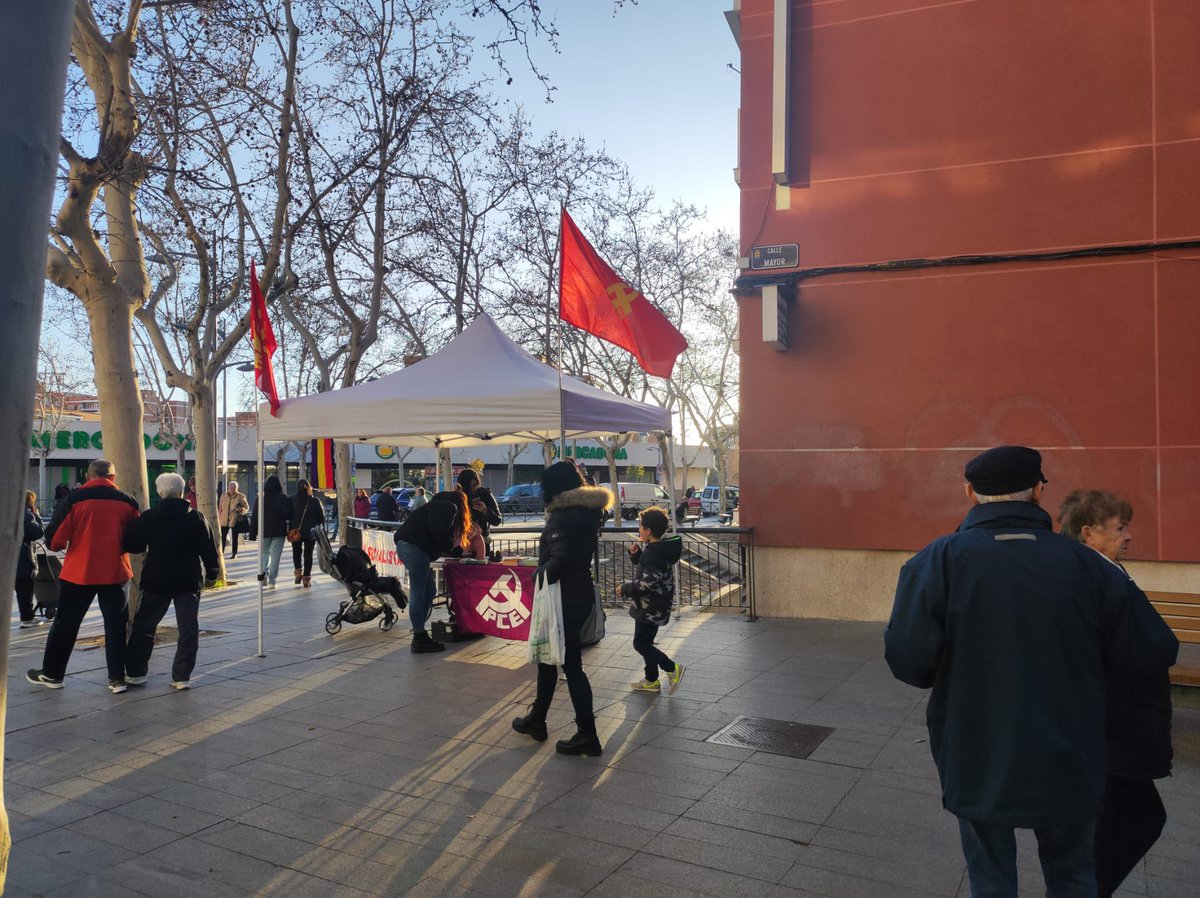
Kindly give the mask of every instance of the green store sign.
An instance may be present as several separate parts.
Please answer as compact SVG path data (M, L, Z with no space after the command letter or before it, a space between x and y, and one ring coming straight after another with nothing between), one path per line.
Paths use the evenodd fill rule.
M31 445L36 452L53 449L68 450L103 450L102 430L96 430L95 432L58 430L53 432L49 431L35 432L32 436ZM168 436L160 433L153 436L143 433L145 449L153 448L163 451L175 451L180 445L187 451L194 450L194 442L183 435Z
M605 448L595 446L585 446L574 447L567 446L565 452L565 456L579 459L605 460L607 457ZM615 451L615 460L627 460L627 452L625 448L621 448ZM557 446L555 446L555 455L557 455Z

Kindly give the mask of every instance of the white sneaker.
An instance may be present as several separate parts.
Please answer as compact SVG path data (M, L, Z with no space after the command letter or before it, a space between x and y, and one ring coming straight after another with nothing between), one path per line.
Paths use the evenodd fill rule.
M126 684L136 686L146 685L149 676L131 676L127 675L125 679Z
M180 691L190 689L190 681L172 681L171 686L174 690Z
M19 628L25 629L26 628L34 628L40 626L41 622L36 619L26 621L22 620L19 624Z
M127 691L126 681L122 680L108 680L108 688L111 693L116 694L120 694Z
M268 589L273 590L277 588L275 582L270 582L272 583L269 583Z

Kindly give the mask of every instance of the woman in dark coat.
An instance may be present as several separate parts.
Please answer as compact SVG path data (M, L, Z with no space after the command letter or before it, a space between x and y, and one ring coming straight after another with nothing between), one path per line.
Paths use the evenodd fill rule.
M20 628L30 628L38 625L34 612L34 576L36 571L32 543L44 536L44 526L37 509L35 492L26 491L25 496L23 540L19 549L15 579L15 588L20 615Z
M613 495L605 488L587 486L574 462L563 461L546 468L542 475L543 496L547 515L539 546L539 576L545 576L547 583L561 583L565 652L562 669L566 677L578 730L571 739L557 741L556 749L561 754L599 756L602 751L595 724L592 691L581 661L581 631L594 607L595 597L591 567L605 510L612 505ZM546 719L557 682L557 666L538 664L537 693L528 715L512 720L513 729L539 742L548 738Z
M1171 775L1173 752L1171 737L1172 709L1169 665L1136 677L1109 675L1106 686L1106 780L1104 804L1095 831L1096 876L1100 898L1110 898L1158 839L1166 823L1166 811L1153 780ZM1132 538L1127 527L1134 513L1129 502L1103 490L1075 491L1061 504L1059 518L1062 534L1087 545L1129 576L1122 563Z
M324 524L325 520L321 501L313 495L308 481L300 480L297 484L297 493L292 498L291 528L300 530L300 539L292 544L295 573L295 583L308 588L311 584L311 574L315 539L311 534L311 529Z
M279 477L272 475L265 479L263 494L263 552L266 562L269 588L275 589L283 549L292 514L292 502L283 492ZM257 536L259 529L259 500L256 498L250 520L251 534Z
M454 492L439 492L427 503L408 515L395 534L397 554L407 570L409 578L409 598L408 611L413 633L411 648L412 653L428 653L442 651L445 644L432 639L426 629L435 593L435 585L430 566L433 559L445 556L459 557L463 554L472 522L466 494L457 488Z

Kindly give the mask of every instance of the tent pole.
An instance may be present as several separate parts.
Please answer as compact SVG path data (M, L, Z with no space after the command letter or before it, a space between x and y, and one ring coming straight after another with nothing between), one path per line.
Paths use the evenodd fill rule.
M258 630L257 657L265 657L263 646L263 626L264 592L266 576L265 553L264 549L265 511L264 444L262 440L256 440L257 446L258 506L258 590Z

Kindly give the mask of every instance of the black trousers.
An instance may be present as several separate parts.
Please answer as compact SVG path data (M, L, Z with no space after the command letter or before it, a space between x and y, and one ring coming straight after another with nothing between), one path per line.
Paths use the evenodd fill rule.
M15 590L21 621L31 621L35 618L34 609L34 580L30 577L16 577L15 582Z
M313 555L315 540L310 537L294 543L292 543L294 566L295 569L302 569L303 576L310 576L313 562Z
M232 533L232 553L231 557L236 557L238 546L239 532L236 528L222 526L221 530L222 543L221 547L223 552L225 548L227 540L227 535Z
M143 592L133 623L126 658L126 671L131 676L146 676L157 627L173 602L179 635L172 667L172 680L178 682L189 681L195 666L198 648L198 618L199 594L192 592L165 593L157 592Z
M576 605L564 603L562 610L563 614L565 655L562 668L565 675L578 727L582 733L595 735L595 724L593 710L593 694L587 677L583 670L582 657L581 631L591 612L594 603L590 601L586 604ZM544 720L551 704L558 678L558 669L556 665L537 664L537 691L532 714L537 719Z
M1160 836L1166 821L1166 812L1153 780L1136 780L1111 774L1107 776L1105 799L1096 830L1095 843L1096 873L1100 898L1109 898Z
M123 584L93 585L74 584L64 579L59 582L60 589L58 610L48 634L41 670L47 675L56 678L63 677L77 638L80 626L94 598L98 598L100 608L104 621L106 666L109 680L123 680L125 675L127 601Z
M675 663L653 644L660 627L653 624L636 619L633 641L633 648L643 657L645 664L645 677L647 681L653 682L659 679L659 670L669 673L675 671Z

